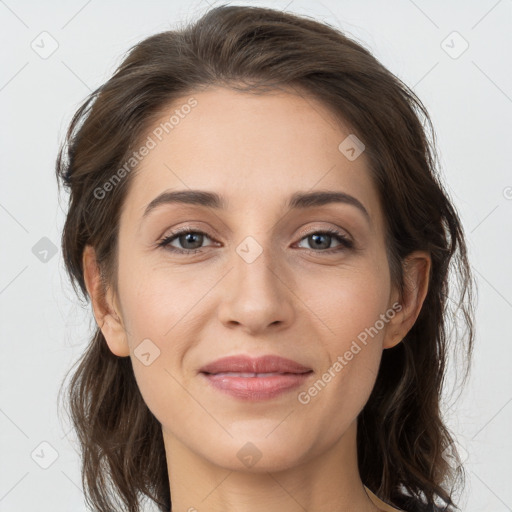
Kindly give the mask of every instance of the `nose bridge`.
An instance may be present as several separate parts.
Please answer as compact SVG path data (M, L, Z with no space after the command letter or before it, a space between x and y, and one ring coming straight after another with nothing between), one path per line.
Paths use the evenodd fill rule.
M290 322L292 311L290 301L290 292L284 284L285 278L280 273L275 252L270 246L271 240L269 234L245 237L236 247L232 259L230 277L220 311L221 322L242 324L253 331L261 330L271 324Z
M235 250L236 255L233 256L235 289L249 296L259 296L264 295L267 301L279 295L280 282L277 276L275 250L271 246L272 241L269 236L257 236L260 241L254 236L249 235L240 242Z

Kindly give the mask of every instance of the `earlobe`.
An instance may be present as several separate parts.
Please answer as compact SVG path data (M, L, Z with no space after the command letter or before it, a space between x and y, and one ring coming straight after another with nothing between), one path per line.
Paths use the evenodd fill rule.
M121 357L130 356L129 346L125 330L121 319L115 308L115 303L113 295L110 289L105 290L102 282L100 270L97 262L94 248L90 245L86 245L83 254L83 263L84 279L91 302L96 321L112 353Z
M431 264L431 257L427 252L421 251L415 251L406 258L403 265L404 271L404 291L401 303L401 310L396 314L390 322L387 335L383 344L383 348L391 348L400 343L415 323L423 305L428 289Z

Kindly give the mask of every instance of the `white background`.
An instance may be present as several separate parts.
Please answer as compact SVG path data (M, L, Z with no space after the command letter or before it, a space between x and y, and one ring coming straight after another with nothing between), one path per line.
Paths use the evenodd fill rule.
M0 34L2 53L0 70L1 152L0 222L2 237L0 295L2 349L0 361L0 429L1 435L0 512L85 511L80 481L79 460L65 416L59 421L56 394L66 371L85 347L92 324L88 306L81 307L65 276L60 249L44 263L31 250L45 236L59 249L67 196L59 202L54 174L55 155L73 113L88 93L110 77L126 50L148 35L175 27L176 22L196 19L208 8L207 2L159 1L150 2L82 0L45 2L0 0ZM447 1L396 0L392 1L286 1L250 2L307 15L333 24L370 49L377 58L416 92L428 108L436 130L445 183L463 221L468 240L471 263L478 283L477 334L474 363L470 381L459 401L446 407L447 419L467 453L468 484L463 503L465 512L499 512L512 511L512 447L510 435L512 423L512 342L509 324L512 314L512 274L510 268L512 221L511 123L512 117L512 0ZM456 30L470 45L457 59L447 54L441 43ZM46 30L59 45L55 52L44 60L30 46ZM31 455L35 449L40 463L51 462L52 448L39 443L48 442L59 455L47 469L40 468ZM452 54L462 48L463 40L451 37Z

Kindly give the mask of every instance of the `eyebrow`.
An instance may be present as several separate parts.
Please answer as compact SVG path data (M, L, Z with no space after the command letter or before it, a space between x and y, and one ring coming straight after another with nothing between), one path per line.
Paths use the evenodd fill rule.
M149 213L161 205L179 203L179 204L196 205L216 209L226 209L227 203L223 197L216 193L202 190L190 190L169 191L165 191L151 201L147 206L143 214L142 218L147 217ZM324 191L316 191L314 192L295 192L289 199L286 205L287 209L303 209L322 206L333 203L347 204L356 207L359 211L363 213L367 221L371 223L370 215L361 202L356 198L344 192Z

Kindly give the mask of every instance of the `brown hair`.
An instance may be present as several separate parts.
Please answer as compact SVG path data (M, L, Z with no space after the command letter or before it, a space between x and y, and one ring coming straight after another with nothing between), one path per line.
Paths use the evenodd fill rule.
M450 338L446 323L461 312L465 334L453 337L464 358L467 379L473 342L473 282L461 223L441 182L435 148L435 135L428 113L416 94L384 67L363 47L335 28L311 19L267 8L224 6L213 8L191 25L151 36L132 48L111 79L94 91L74 115L56 165L57 177L71 194L62 237L63 258L74 289L88 299L81 262L86 243L94 247L104 283L117 288L117 241L120 213L133 173L128 173L100 202L95 193L126 161L151 124L173 100L214 84L250 92L287 86L322 101L365 144L370 174L377 188L385 216L388 259L392 282L403 291L402 261L414 250L426 250L432 258L428 292L416 323L399 345L384 351L376 385L358 420L358 458L362 482L382 499L405 509L434 510L434 504L453 511L455 489L464 481L463 467L455 449L451 452L457 464L451 465L446 455L454 442L442 419L440 407ZM66 395L82 452L82 481L88 502L98 511L117 510L140 511L141 501L150 498L163 510L170 510L171 500L161 426L149 410L138 389L129 357L118 357L112 353L98 327L87 349L78 361ZM459 292L457 301L449 296L449 275Z

